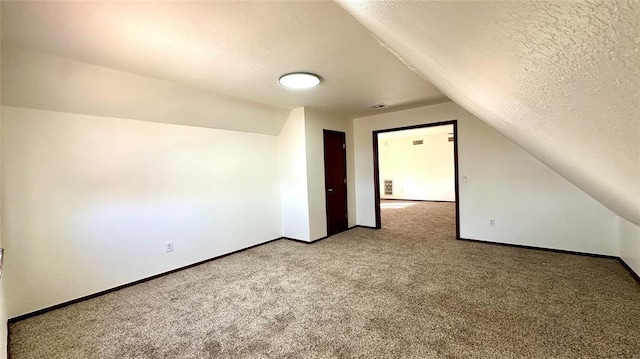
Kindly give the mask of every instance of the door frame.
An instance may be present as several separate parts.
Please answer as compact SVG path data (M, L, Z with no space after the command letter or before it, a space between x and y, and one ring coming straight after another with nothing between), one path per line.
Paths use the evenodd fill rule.
M323 129L323 150L324 172L324 185L325 205L326 225L327 237L344 231L349 229L348 206L348 193L347 174L348 168L346 150L346 138L347 140L346 132L342 131ZM345 228L338 232L329 235L329 196L328 196L326 183L327 179L326 147L325 138L327 133L336 133L341 134L344 139L343 147L344 165L344 173L345 183L343 183L345 196L344 200L345 204L345 221L346 223Z
M381 229L381 217L380 202L381 204L380 191L379 164L379 150L378 135L381 133L423 128L447 125L453 125L454 147L454 167L455 203L456 239L460 239L460 207L458 157L458 141L457 120L437 122L409 126L372 131L373 141L373 157L374 181L375 229Z

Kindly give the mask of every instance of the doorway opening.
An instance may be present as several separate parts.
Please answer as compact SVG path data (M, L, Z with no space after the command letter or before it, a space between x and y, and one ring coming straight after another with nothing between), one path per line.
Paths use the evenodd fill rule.
M441 122L373 131L375 220L377 229L382 228L381 206L386 210L425 207L455 207L455 238L460 239L457 127L457 120Z

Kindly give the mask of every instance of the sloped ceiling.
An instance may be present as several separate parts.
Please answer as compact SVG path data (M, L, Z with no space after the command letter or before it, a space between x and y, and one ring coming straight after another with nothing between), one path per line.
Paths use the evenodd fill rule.
M397 108L447 101L447 95L621 216L640 225L640 4L636 2L368 2L339 1L339 5L325 2L2 2L2 104L230 129L271 134L278 132L290 107L309 106L350 116L370 115L369 105L383 101ZM299 70L318 72L324 77L323 85L309 92L289 92L276 85L279 74ZM368 28L382 43L369 36Z
M27 106L60 111L63 104L76 112L104 115L110 111L121 117L144 119L159 118L162 122L183 121L175 110L199 107L187 113L218 113L211 105L203 107L188 99L196 88L201 99L214 98L218 109L224 105L218 95L254 102L257 108L275 107L265 111L263 118L280 128L286 117L286 113L274 119L272 115L278 110L306 106L350 116L370 114L376 111L368 107L381 102L397 107L449 101L440 91L414 73L369 35L367 30L334 2L273 2L115 1L52 1L48 2L2 1L2 44L4 51L18 61L3 62L3 103L16 106ZM277 80L282 74L295 71L317 72L324 80L321 86L308 91L290 91L279 86ZM123 79L129 74L147 79L126 78L121 93L107 93L88 84L111 78L106 69L119 72ZM176 105L165 90L153 90L153 86L168 87L153 80L179 85L169 92L186 100ZM233 126L203 118L196 121L200 125L220 128ZM255 122L255 118L237 115L230 122L246 122L243 129ZM142 108L152 108L154 103L165 104L142 118ZM26 73L31 83L21 83L17 72ZM76 93L84 93L93 100L87 101ZM68 59L73 66L62 66L63 59ZM138 97L142 98L140 105L130 105ZM76 72L83 77L76 81ZM153 92L162 92L152 99ZM37 76L28 73L42 73Z
M27 108L139 120L274 135L278 135L289 110L223 95L197 88L80 62L66 58L20 48L2 47L2 104Z
M446 95L506 136L619 215L640 226L640 3L607 1L587 2L388 2L350 1L340 0L339 4L357 19L416 72L435 85Z

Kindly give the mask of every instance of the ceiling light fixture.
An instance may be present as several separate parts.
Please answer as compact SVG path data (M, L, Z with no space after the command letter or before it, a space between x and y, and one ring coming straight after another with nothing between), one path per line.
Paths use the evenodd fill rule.
M321 81L319 76L311 73L296 72L294 73L289 73L284 75L279 78L279 84L284 87L288 89L307 89L312 88L318 85Z

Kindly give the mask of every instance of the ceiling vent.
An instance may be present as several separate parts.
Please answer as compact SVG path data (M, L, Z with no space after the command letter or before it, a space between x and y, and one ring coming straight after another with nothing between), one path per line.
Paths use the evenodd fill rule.
M378 104L370 106L371 108L375 109L379 109L388 108L389 106L387 104L381 103L379 104Z

